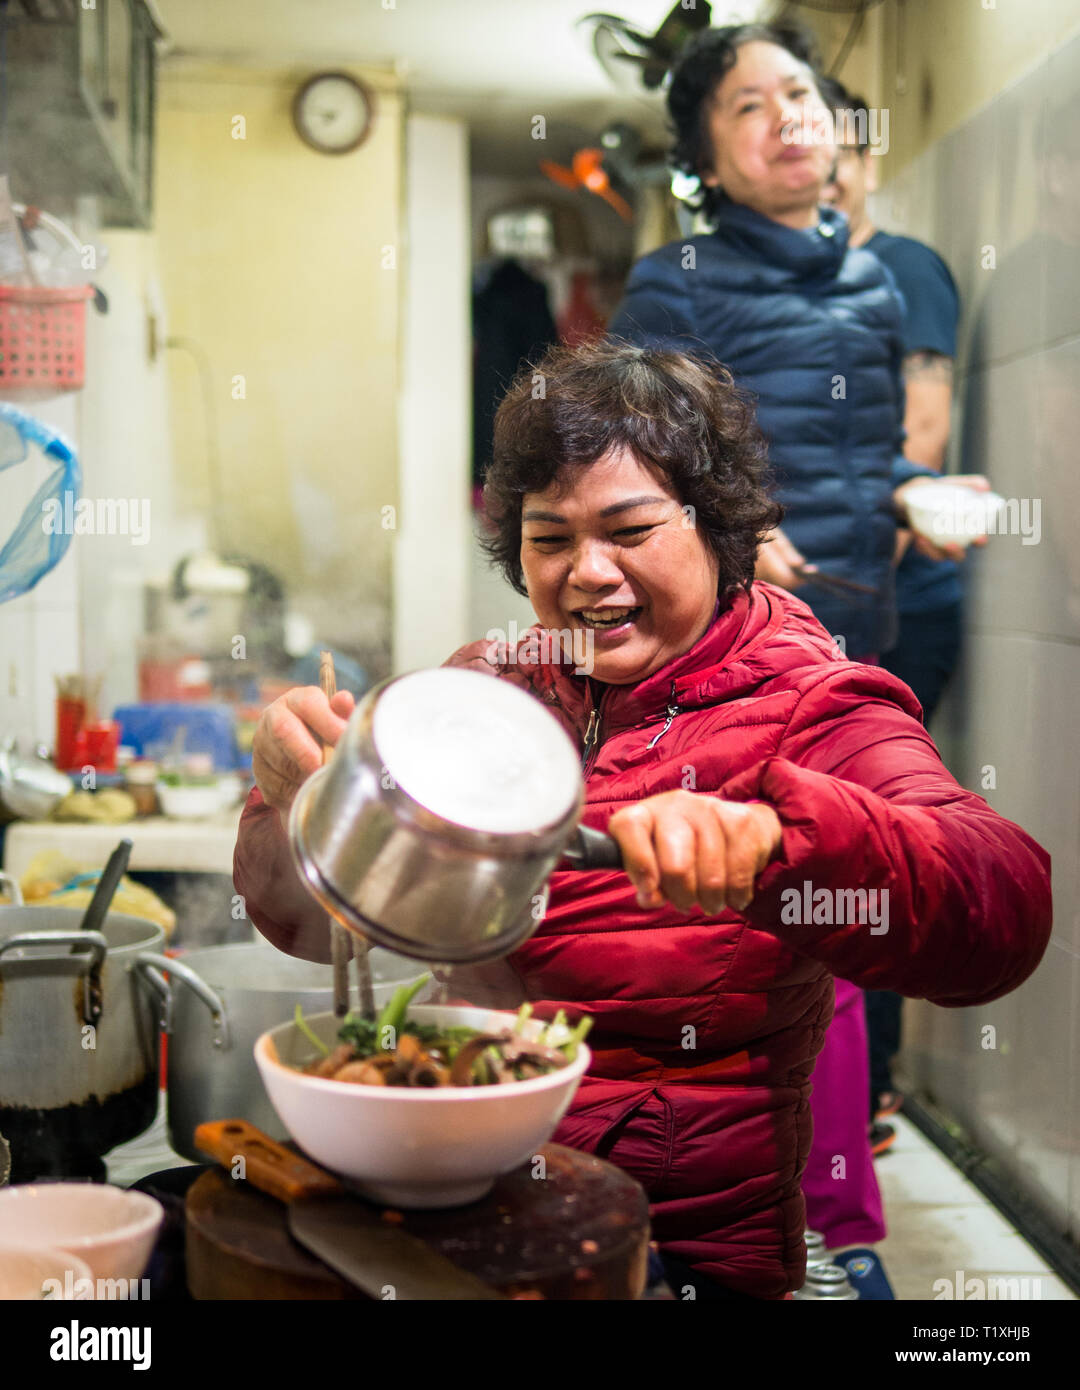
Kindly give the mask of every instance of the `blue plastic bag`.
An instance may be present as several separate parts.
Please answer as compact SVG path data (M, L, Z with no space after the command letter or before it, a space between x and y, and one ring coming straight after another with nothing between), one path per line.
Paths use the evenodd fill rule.
M8 403L0 402L0 472L26 461L30 444L39 448L52 465L49 476L37 491L7 540L0 549L0 602L8 601L28 591L63 558L71 543L71 534L67 527L47 529L44 523L47 505L52 500L62 516L69 513L80 498L82 477L78 458L72 445L54 429ZM71 493L71 505L65 510L66 496Z

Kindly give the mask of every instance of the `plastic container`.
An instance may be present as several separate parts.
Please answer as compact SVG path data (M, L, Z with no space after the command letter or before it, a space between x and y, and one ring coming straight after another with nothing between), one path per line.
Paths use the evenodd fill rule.
M85 327L86 301L94 294L90 285L68 288L28 287L0 285L0 394L19 396L25 394L44 395L81 389L84 383L85 367Z
M78 284L61 286L0 284L0 394L7 396L31 396L39 399L57 393L81 389L84 383L86 302L95 294L91 284ZM33 228L44 230L81 259L84 244L62 221L34 208ZM28 208L17 202L11 207L18 218L27 218Z
M131 746L139 757L161 757L173 743L180 728L184 730L182 744L183 754L205 753L211 755L213 767L219 771L237 769L239 762L233 713L228 705L175 702L139 703L117 707L113 715L121 726L122 742Z

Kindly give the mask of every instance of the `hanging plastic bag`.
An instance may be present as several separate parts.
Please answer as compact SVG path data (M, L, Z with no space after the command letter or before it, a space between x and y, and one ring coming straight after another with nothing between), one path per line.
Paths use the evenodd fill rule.
M0 602L8 601L28 591L63 558L71 542L72 527L67 522L74 514L81 490L81 469L74 448L64 437L49 426L8 403L0 402L0 472L28 462L31 446L40 451L50 465L50 473L27 506L11 534L0 549Z

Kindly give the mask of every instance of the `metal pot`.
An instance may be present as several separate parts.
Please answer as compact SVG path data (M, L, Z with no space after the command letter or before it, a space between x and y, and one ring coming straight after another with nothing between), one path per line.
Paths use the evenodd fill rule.
M288 827L297 866L315 897L344 925L382 946L419 959L447 963L481 961L507 954L536 929L546 904L546 881L561 856L584 868L621 868L619 848L610 837L577 825L585 794L578 754L564 730L538 700L508 682L458 668L438 668L394 678L376 687L357 705L328 766L307 779L294 801Z
M99 931L81 932L82 910L55 907L0 906L0 1130L12 1148L12 1182L52 1175L101 1174L100 1155L149 1128L156 1116L159 1079L159 1035L154 1000L141 986L130 968L141 951L160 951L165 935L158 925L126 914L108 913ZM8 878L17 900L18 887Z
M0 747L0 819L43 819L72 791L72 781L51 763L43 745L36 748L34 759L25 760L18 757L15 739L9 736Z
M169 1035L167 1054L168 1122L170 1142L177 1152L196 1161L206 1161L194 1143L194 1129L205 1121L226 1117L246 1119L278 1140L288 1137L267 1097L254 1061L254 1042L263 1032L291 1018L298 1002L306 1015L329 1011L333 1004L331 966L289 957L267 944L255 943L194 949L175 959L148 952L141 953L134 964L161 997L161 1025ZM416 964L374 949L369 956L377 1005L383 1004L400 984L417 979ZM351 1006L360 1005L354 988Z

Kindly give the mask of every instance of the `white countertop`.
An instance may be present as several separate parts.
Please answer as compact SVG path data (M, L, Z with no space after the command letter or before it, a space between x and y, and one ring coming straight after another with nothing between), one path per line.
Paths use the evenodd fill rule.
M133 846L129 870L232 874L232 861L242 807L202 820L178 820L157 816L111 825L36 821L14 821L5 830L3 870L19 879L37 853L53 849L90 867L101 867L122 837L131 839Z

